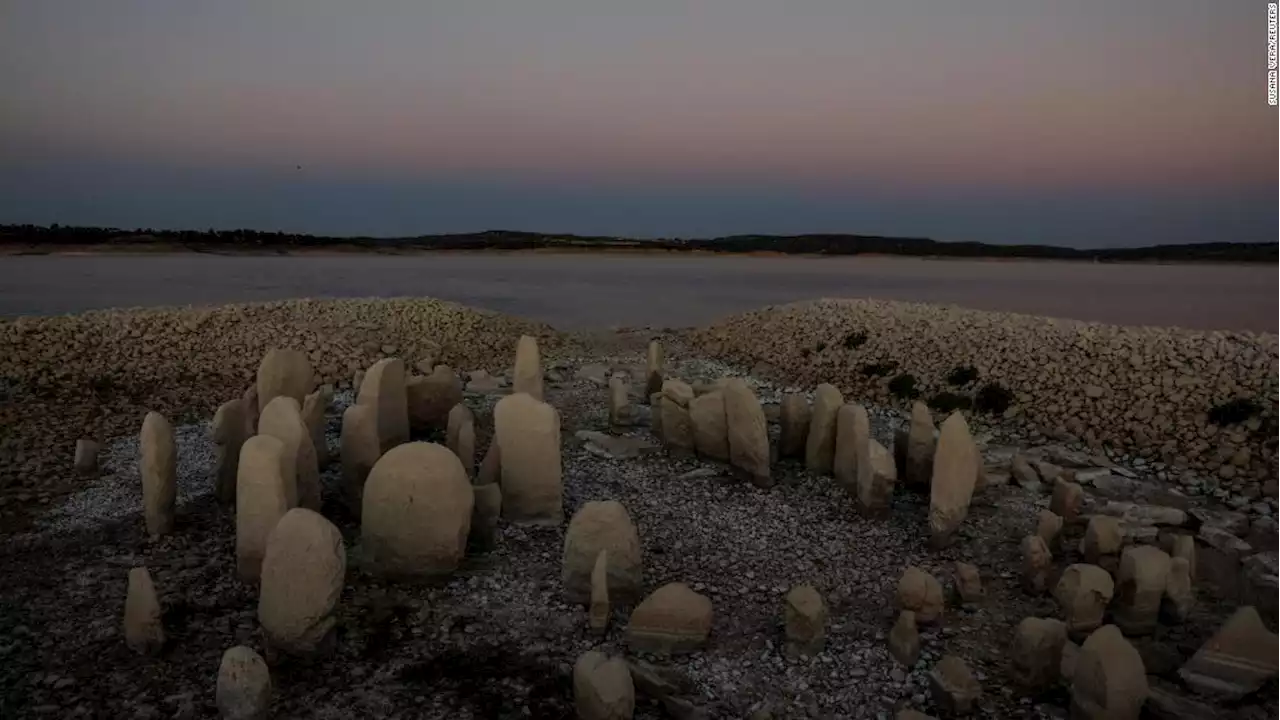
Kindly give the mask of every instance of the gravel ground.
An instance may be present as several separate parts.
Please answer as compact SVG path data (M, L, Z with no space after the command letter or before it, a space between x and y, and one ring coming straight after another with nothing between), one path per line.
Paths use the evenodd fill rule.
M590 379L574 379L575 368L589 361L627 369L642 363L643 337L620 335L600 345L604 354L552 363L547 397L562 416L566 519L587 500L616 499L625 504L638 528L644 549L646 590L679 580L712 598L716 614L706 649L674 660L648 659L685 679L684 701L710 718L741 718L766 709L776 718L884 718L903 705L933 712L925 675L944 652L964 657L984 687L979 718L1065 717L1065 692L1058 690L1034 702L1020 698L1008 684L1004 655L1014 625L1028 615L1055 616L1052 600L1028 596L1019 588L1019 540L1034 529L1035 514L1048 497L1010 486L992 487L976 498L957 543L943 551L927 550L927 499L901 492L887 521L862 519L835 484L786 461L775 467L779 484L766 491L734 481L717 465L651 454L625 461L599 457L573 436L578 429L605 430L606 389ZM0 717L215 718L214 683L220 654L232 644L262 645L256 619L256 590L235 579L234 513L212 502L212 447L205 423L176 427L180 451L178 527L173 535L150 542L142 528L134 439L120 440L103 449L103 476L42 517L31 532L9 538L0 551ZM449 581L434 585L385 585L360 574L356 564L358 527L329 491L323 512L343 530L352 562L339 608L338 641L331 656L274 667L276 718L560 718L572 715L571 664L591 647L622 654L626 613L617 608L604 640L589 635L585 608L561 601L560 568L564 529L502 526L495 551L472 556ZM902 569L914 563L947 584L955 559L980 567L988 599L973 611L949 606L942 626L922 629L922 660L908 670L887 655L886 637L895 617L893 591ZM142 563L152 569L170 643L160 658L141 658L126 648L120 629L127 570ZM782 596L798 583L813 583L831 607L826 649L814 658L788 659L782 652ZM1211 633L1228 609L1208 600L1187 624L1139 644L1151 673L1167 675ZM704 382L741 370L720 363L690 358L672 339L668 374ZM873 435L887 444L901 418L892 409L873 409ZM486 444L495 396L468 395ZM339 392L329 414L329 445L337 449L338 419L351 394ZM636 717L682 717L642 699ZM779 389L753 380L763 401L775 402ZM323 476L330 488L338 481L334 465ZM630 434L648 438L648 429L640 426Z

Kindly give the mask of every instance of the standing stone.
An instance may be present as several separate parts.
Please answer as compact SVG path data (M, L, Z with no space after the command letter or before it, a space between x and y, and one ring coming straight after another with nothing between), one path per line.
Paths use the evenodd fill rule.
M573 679L575 707L579 720L629 720L633 717L635 702L635 692L631 673L625 660L620 657L610 658L598 651L589 651L578 658L574 666Z
M340 453L342 472L343 495L347 507L359 518L362 506L363 489L369 473L382 454L377 433L377 421L376 408L370 405L352 404L344 411L341 430Z
M608 550L608 584L612 598L626 602L636 600L642 591L643 581L643 563L639 538L636 528L622 503L610 500L586 502L572 517L566 534L563 548L562 579L566 600L572 603L586 603L590 601L591 587L591 573L601 551Z
M934 456L937 444L935 428L930 411L924 403L917 401L912 406L906 449L906 475L904 480L908 487L923 491L929 488L933 478L934 468Z
M1187 561L1189 575L1191 580L1196 579L1196 565L1197 557L1195 540L1193 536L1187 535L1173 535L1171 542L1171 546L1168 551L1172 558L1181 558Z
M144 418L139 441L145 526L149 535L155 537L168 534L173 531L176 494L176 479L177 459L174 435L171 425L164 416L156 412L149 412Z
M268 666L259 654L247 646L236 646L227 650L222 656L216 683L216 704L223 720L267 720L272 694L272 685Z
M326 436L326 420L325 416L331 397L326 390L329 386L324 387L306 396L301 406L301 416L311 439L316 458L317 469L322 470L330 463L329 451Z
M860 459L867 454L866 445L869 438L869 420L863 407L852 403L846 403L839 407L836 414L836 436L833 454L832 475L839 485L850 495L856 498Z
M1054 597L1063 611L1069 634L1078 637L1090 633L1101 625L1104 613L1114 594L1114 584L1111 576L1099 566L1087 564L1072 564L1064 571L1054 591Z
M1034 595L1043 594L1047 589L1052 568L1052 554L1044 540L1038 535L1029 535L1024 538L1021 544L1023 564L1023 585L1026 591Z
M446 433L446 446L457 455L468 477L474 476L476 459L474 414L467 406L460 403L454 406L448 413Z
M688 408L695 396L691 387L682 381L674 379L664 381L661 394L660 411L661 418L660 423L662 440L671 453L676 456L691 456L695 451L696 445L694 428Z
M87 477L95 474L97 469L97 458L100 448L99 444L91 439L81 438L76 442L73 468L77 474Z
M464 556L474 502L474 494L459 459L446 448L432 443L414 442L395 447L380 458L370 473L364 487L361 532L361 540L368 570L374 575L389 578L420 579L452 574Z
M664 350L660 340L654 339L649 342L647 353L645 395L651 398L654 394L662 392L664 381Z
M475 485L498 484L501 479L501 473L500 450L496 438L492 438L476 474Z
M779 458L803 458L810 424L810 408L807 400L801 392L787 392L781 397L780 415Z
M306 354L298 350L274 348L268 351L260 363L256 378L257 410L259 414L271 401L280 396L292 397L300 405L307 394L313 390L315 377L314 372Z
M662 401L662 393L658 392L648 396L648 400L650 407L650 427L653 434L662 440L666 437L663 434L661 409Z
M958 411L950 415L942 425L934 458L930 500L930 516L931 544L935 547L941 547L948 543L956 530L966 517L979 471L979 456L964 418Z
M982 692L981 687L964 661L953 655L945 655L929 673L929 683L932 696L936 705L953 715L962 715L970 713L981 696Z
M695 449L698 455L720 461L730 461L729 430L725 406L724 392L717 390L694 398L689 404L689 417L693 428Z
M910 566L904 571L897 585L897 600L900 608L913 611L919 623L930 624L939 620L943 612L944 598L940 583L930 574L915 566Z
M415 376L406 381L407 409L410 429L422 431L446 428L450 412L463 401L463 388L461 379L448 365L437 365L429 376Z
M302 655L313 653L330 634L336 623L334 612L345 584L346 550L341 534L335 526L318 513L304 508L295 508L286 513L269 535L262 565L258 617L270 646L289 654Z
M563 519L563 494L559 416L552 407L523 392L502 398L494 408L495 440L499 446L504 519L516 523L559 525Z
M1062 517L1048 510L1041 510L1038 515L1037 529L1036 533L1052 551L1058 544L1058 540L1064 524Z
M513 376L513 393L524 393L539 401L544 400L543 385L543 369L539 349L536 338L528 335L522 335L517 343Z
M1041 484L1039 475L1026 456L1020 453L1012 458L1010 464L1010 472L1013 480L1022 488L1036 490L1040 488Z
M163 648L166 638L162 623L162 613L151 577L146 567L134 567L129 572L124 617L124 632L127 645L137 653L147 655L157 655Z
M1115 625L1107 625L1093 632L1084 643L1077 658L1071 684L1071 716L1085 720L1137 720L1149 692L1145 669L1141 656Z
M1063 518L1065 523L1073 523L1079 515L1084 496L1082 487L1077 483L1061 480L1054 482L1050 506L1050 510Z
M985 591L982 585L980 571L976 566L969 563L957 561L954 565L953 577L955 592L961 605L972 606L981 603L985 598Z
M250 385L242 395L242 399L244 403L246 424L245 434L246 438L257 434L257 422L260 411L257 388L256 383Z
M1059 677L1063 646L1067 643L1066 625L1060 620L1047 618L1027 617L1021 621L1015 630L1014 637L1008 652L1012 677L1016 684L1029 694L1033 695L1052 689Z
M1268 630L1254 606L1245 606L1238 609L1211 639L1207 641L1178 672L1182 680L1195 692L1216 697L1226 701L1235 701L1259 690L1266 681L1277 677L1277 635Z
M256 435L245 442L241 450L237 476L236 503L236 550L238 575L244 581L253 582L258 580L269 533L292 506L288 499L286 475L292 466L283 441L268 435Z
M404 362L397 358L383 358L370 367L364 376L357 395L357 403L375 408L376 426L381 454L394 447L409 441L408 400Z
M249 436L246 407L243 399L236 399L225 403L218 408L212 422L212 436L216 445L215 462L215 495L218 501L224 503L233 503L235 499L235 491L241 448Z
M825 630L828 614L827 607L820 593L810 585L798 585L786 595L784 606L784 623L788 654L795 656L801 655L814 656L825 647Z
M725 384L723 391L723 400L728 428L728 441L731 466L735 474L758 487L767 488L774 484L770 469L770 454L767 423L761 405L753 392L742 378L731 378Z
M918 632L915 613L909 610L902 610L888 636L888 645L891 656L899 662L908 668L914 667L920 657L921 644Z
M808 470L817 474L827 475L833 472L836 437L837 414L843 403L843 397L837 388L829 384L823 383L816 388L805 448L805 463Z
M496 544L497 525L501 514L502 500L501 487L496 482L483 485L472 485L474 499L472 515L468 538L468 547L479 552L491 551Z
M1118 518L1099 515L1090 516L1085 533L1080 545L1080 552L1088 563L1099 565L1106 564L1104 559L1113 558L1119 553L1123 545L1124 535L1123 528ZM1114 569L1114 559L1111 563Z
M1170 568L1170 557L1158 548L1148 545L1136 545L1125 549L1120 561L1112 612L1114 622L1126 635L1142 635L1152 633L1156 628L1161 601L1165 591Z
M596 557L591 574L591 589L589 609L589 628L595 635L602 635L606 632L611 613L608 577L608 550L602 549Z
M295 495L289 498L299 506L319 511L321 503L321 490L317 460L309 431L302 418L298 402L289 397L280 396L270 402L264 409L259 420L259 433L278 438L285 446L287 455L291 457L294 474L292 480ZM290 481L286 478L286 491Z
M673 654L694 651L705 643L712 624L712 603L708 598L695 592L683 583L670 583L657 589L642 601L632 613L626 632L626 640L633 652L657 654Z
M1165 589L1161 602L1160 614L1163 619L1171 623L1181 623L1186 621L1195 605L1195 595L1190 570L1190 566L1186 559L1181 557L1175 557L1170 560L1169 571Z
M610 377L608 384L609 395L608 416L611 429L620 430L635 424L635 413L630 401L630 384L627 376L620 373Z
M874 439L868 439L865 445L865 452L860 456L858 464L857 493L857 507L862 514L873 517L888 516L897 477L896 469L890 451Z

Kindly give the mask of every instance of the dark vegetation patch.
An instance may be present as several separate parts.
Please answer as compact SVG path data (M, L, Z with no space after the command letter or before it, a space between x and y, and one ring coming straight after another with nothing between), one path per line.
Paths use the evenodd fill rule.
M889 382L888 387L889 392L896 398L906 400L913 399L919 396L919 392L916 387L916 378L910 374L904 373L895 377Z
M848 334L843 340L843 344L846 349L855 349L866 343L868 336L865 331L859 331Z
M957 366L950 371L945 380L952 386L961 387L968 385L978 379L978 373L976 369L970 366Z
M887 375L896 370L898 365L896 361L886 361L877 363L868 363L863 365L860 370L861 374L866 377L882 377Z
M1246 398L1236 398L1227 402L1216 405L1209 410L1208 417L1212 425L1223 426L1240 423L1245 421L1261 412L1261 406L1253 400Z
M948 413L958 410L969 409L973 403L972 399L966 395L950 392L943 392L933 395L928 401L928 405L934 410L943 413Z
M998 383L992 382L983 386L976 395L974 401L974 407L979 412L992 415L1003 415L1013 403L1014 395L1011 391Z

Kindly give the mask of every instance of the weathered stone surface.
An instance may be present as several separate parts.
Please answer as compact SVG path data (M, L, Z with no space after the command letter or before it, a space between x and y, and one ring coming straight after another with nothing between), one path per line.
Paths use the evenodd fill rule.
M703 646L710 631L712 620L712 603L708 598L695 592L682 583L670 583L657 589L642 601L632 613L626 632L626 640L632 651L659 654L671 654L691 651Z
M1202 526L1196 537L1197 549L1196 578L1213 588L1220 597L1233 600L1240 597L1242 560L1253 552L1253 548L1232 533L1219 527Z
M1052 553L1042 538L1038 535L1029 535L1024 538L1021 545L1022 557L1022 574L1023 586L1026 591L1034 595L1043 594L1047 589L1052 568Z
M1093 632L1084 643L1076 660L1071 686L1071 717L1089 720L1137 720L1148 693L1148 684L1142 659L1137 651L1114 625L1107 625Z
M214 481L215 485L215 495L220 503L234 503L240 452L244 442L248 439L248 422L246 405L244 399L238 398L220 405L214 416L211 426L213 439L216 445Z
M981 603L985 598L985 591L982 584L979 568L969 563L957 561L953 567L953 585L957 599L961 605L975 605Z
M661 434L664 444L674 456L689 456L695 452L695 431L689 411L689 405L695 397L691 387L682 381L673 379L664 381L659 409Z
M1063 611L1069 634L1075 637L1086 635L1100 626L1106 609L1114 594L1114 584L1111 575L1097 565L1083 564L1072 564L1064 571L1054 591L1054 597Z
M536 338L526 335L519 337L516 349L513 377L513 393L525 393L539 401L544 400L543 389L543 377L544 371Z
M800 585L795 587L787 594L784 604L784 625L788 654L814 656L824 648L828 613L827 606L820 593L810 585Z
M317 460L309 431L302 418L298 402L291 397L279 396L271 401L263 410L259 422L259 434L275 437L284 444L286 455L292 458L291 467L294 471L292 482L294 494L289 497L296 505L318 511L321 505L321 490ZM286 492L289 491L290 478L286 478Z
M343 413L340 441L340 454L342 469L342 487L345 504L358 518L362 508L363 489L368 475L381 456L381 447L377 433L377 423L376 408L370 405L352 404Z
M1190 579L1194 581L1196 577L1196 569L1197 559L1195 537L1188 535L1170 535L1169 545L1165 548L1172 558L1181 558L1187 561Z
M96 474L97 470L97 459L100 448L99 444L92 439L82 438L76 441L73 467L77 474L86 477Z
M659 438L664 439L662 424L662 392L649 394L648 399L650 407L650 428L653 434Z
M630 401L630 382L626 375L620 373L612 376L608 382L609 395L608 406L608 413L609 423L612 428L618 429L632 426L635 422L635 410Z
M1246 606L1238 609L1209 641L1205 643L1179 671L1179 676L1193 691L1228 701L1234 701L1256 691L1269 679L1277 677L1277 635L1268 630L1254 607Z
M635 458L660 449L657 445L642 437L628 435L620 436L589 430L580 430L575 433L575 437L583 442L586 450L591 453L600 457L619 460Z
M1057 546L1060 534L1064 524L1062 517L1048 510L1041 510L1038 515L1037 527L1036 534L1043 540L1047 547L1051 550Z
M361 530L361 542L367 570L377 576L408 579L429 578L452 573L463 557L469 532L474 500L474 493L456 456L441 445L415 442L395 447L380 458L370 473L364 488Z
M770 469L770 451L767 424L760 403L751 389L741 378L729 378L722 391L728 431L729 458L734 474L758 487L770 487L774 484Z
M321 471L330 463L330 455L326 438L326 420L325 415L332 398L332 387L327 385L305 396L301 409L302 418L308 430L316 457L317 466Z
M476 451L476 444L474 414L466 405L458 403L448 412L446 432L446 445L459 459L468 477L475 475Z
M504 519L516 523L559 525L563 519L563 494L559 415L553 408L523 392L505 397L494 408L495 441L499 446Z
M930 624L939 620L942 616L944 605L944 597L940 583L930 574L915 566L910 566L904 571L897 584L896 597L900 608L913 611L919 623Z
M1059 668L1062 679L1068 684L1073 680L1076 664L1078 660L1081 648L1069 639L1063 644L1061 660Z
M1195 604L1195 596L1193 583L1190 572L1190 566L1186 559L1181 557L1175 557L1170 559L1169 570L1164 593L1161 599L1160 612L1160 617L1168 623L1178 623L1185 622Z
M843 403L843 396L837 388L825 383L816 387L805 448L805 464L807 469L817 474L831 474L833 469L836 435L837 414Z
M693 428L695 450L699 456L727 462L730 458L729 431L723 392L718 390L694 398L689 404L688 414Z
M888 646L890 654L894 659L908 668L914 667L920 656L921 644L917 626L915 613L910 610L901 610L895 623L888 636Z
M1123 546L1124 536L1123 528L1118 518L1099 515L1090 516L1085 533L1080 545L1080 552L1088 563L1099 564L1104 556L1114 556L1118 554Z
M149 412L144 419L139 440L139 465L141 473L144 515L146 530L153 538L173 531L175 508L177 454L173 430L167 419L158 412Z
M129 572L124 614L124 632L127 645L137 653L151 655L159 653L165 644L166 638L162 623L162 612L150 574L146 567L134 567Z
M495 437L491 442L477 471L475 485L495 484L501 481L501 472L500 449Z
M236 541L237 571L240 578L247 582L257 581L270 532L291 507L287 493L286 473L292 470L291 458L287 455L285 446L279 439L266 435L257 435L248 439L242 446L237 476L236 503Z
M281 396L290 397L301 404L307 394L313 391L315 382L313 369L305 353L298 350L274 348L268 351L259 364L256 379L257 411L261 412L274 398Z
M916 401L912 406L906 448L904 482L910 487L922 491L929 488L933 478L934 466L934 455L937 443L936 431L929 408L924 403Z
M395 358L384 358L373 365L365 373L357 395L357 404L374 406L380 451L384 454L393 447L409 441L409 418L405 368L402 360Z
M959 715L969 714L981 697L982 689L963 660L953 655L945 655L929 673L929 685L935 704L950 714Z
M487 552L495 547L498 522L501 514L502 494L500 486L496 482L482 485L473 485L473 505L471 522L468 534L468 547L478 552Z
M1126 522L1139 525L1180 526L1186 524L1188 518L1187 513L1180 509L1172 507L1116 501L1109 501L1098 511L1102 514L1120 518Z
M272 694L272 684L268 665L257 652L247 646L234 646L222 654L216 685L216 704L223 720L267 720Z
M345 545L338 529L318 513L304 508L295 508L286 513L269 535L262 565L258 618L271 648L292 654L313 654L332 631L336 623L334 613L345 583L346 565Z
M1255 607L1268 627L1277 627L1277 603L1280 598L1280 558L1275 550L1252 554L1241 563L1241 601Z
M608 585L613 601L632 602L641 595L643 584L643 561L638 533L625 507L619 501L588 501L573 516L565 535L562 565L562 583L567 601L574 603L586 603L590 601L592 570L601 551L608 550Z
M959 412L954 412L942 424L934 458L933 471L930 492L930 510L929 517L932 546L939 547L947 544L967 515L979 469L979 456L969 432L967 423Z
M610 658L599 651L589 651L580 656L574 666L573 679L575 706L579 720L629 720L633 717L635 702L635 691L631 673L625 660L620 657Z
M647 351L647 358L645 380L645 396L651 398L653 394L661 392L664 384L664 350L660 341L656 339L650 341Z
M1188 511L1188 524L1196 530L1208 527L1217 528L1239 537L1244 536L1249 530L1249 517L1244 513L1212 508L1198 507Z
M1126 635L1140 635L1149 634L1155 630L1170 568L1170 557L1161 550L1151 545L1139 545L1126 548L1122 555L1116 580L1115 596L1112 606L1113 621Z
M450 411L463 402L463 389L461 380L450 366L438 365L428 376L416 376L409 378L406 383L407 409L410 427L417 430L426 430L447 428Z
M589 628L595 635L603 635L607 630L611 614L611 605L609 593L608 570L608 550L602 549L598 554L592 568L591 577L591 587L589 609Z
M1065 481L1058 481L1054 483L1050 506L1050 510L1063 518L1065 523L1073 523L1079 515L1084 496L1082 487L1077 483Z
M867 516L878 517L887 516L890 509L897 473L890 451L874 439L868 439L865 447L867 451L860 456L858 464L857 493L857 506L860 512Z
M782 395L779 414L780 432L778 453L780 458L803 458L810 424L810 410L808 402L804 395L798 392L787 392Z
M853 403L845 403L838 408L836 415L836 435L832 466L832 475L837 482L850 496L857 497L857 482L860 456L866 453L865 446L869 438L869 421L864 407Z
M1063 647L1067 640L1066 624L1056 619L1029 617L1022 620L1015 630L1013 639L1008 652L1012 678L1017 685L1030 694L1036 694L1050 689L1058 682Z
M1039 475L1025 455L1017 454L1012 458L1010 466L1010 472L1015 483L1022 487L1027 489L1038 490L1041 485Z

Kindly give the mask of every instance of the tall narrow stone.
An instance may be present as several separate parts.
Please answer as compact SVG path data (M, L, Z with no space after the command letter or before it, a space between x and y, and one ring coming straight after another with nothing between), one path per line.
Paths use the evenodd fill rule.
M936 432L930 411L924 403L917 401L912 406L907 440L905 465L906 473L904 480L907 486L919 490L929 489L933 476L934 456L937 442Z
M487 552L493 549L496 543L498 521L501 515L502 501L501 487L496 482L482 485L472 485L474 499L472 516L468 539L468 548L480 552Z
M516 523L558 525L563 519L563 490L559 416L553 408L525 393L518 393L502 398L494 408L495 440L499 444L504 519Z
M1170 560L1169 571L1165 589L1161 602L1160 614L1161 618L1170 623L1181 623L1186 621L1195 604L1195 594L1188 561L1183 557L1175 557Z
M835 479L849 495L856 496L859 459L866 454L865 446L869 436L869 422L864 407L851 403L845 403L836 412L836 437L833 455L832 473Z
M654 339L648 344L645 383L645 397L650 397L654 394L662 391L665 371L664 365L665 361L663 345L660 340Z
M695 450L699 456L721 461L730 461L729 430L725 406L724 393L718 390L696 397L689 402L689 416L693 429Z
M780 408L779 458L803 458L810 424L810 408L807 400L802 393L794 392L783 393Z
M610 377L608 384L609 397L608 406L608 416L610 427L616 430L620 430L632 426L635 422L635 412L630 400L630 383L628 377L620 372Z
M589 627L594 634L602 635L606 632L611 612L608 581L608 549L601 549L597 555L591 574L591 583L589 613Z
M306 354L298 350L274 348L266 353L259 365L256 378L257 411L261 412L274 398L281 396L291 397L300 404L308 393L312 392L314 385L314 372Z
M1139 545L1126 548L1121 558L1116 579L1116 594L1112 604L1113 621L1126 635L1142 635L1152 633L1157 625L1161 600L1165 591L1170 568L1170 557L1161 550L1151 545Z
M478 485L495 484L501 481L501 470L500 449L495 436L491 441L477 471L474 484Z
M1084 643L1077 658L1071 684L1071 717L1086 720L1138 720L1149 691L1144 664L1138 652L1124 637L1115 625L1107 625L1093 632Z
M265 407L259 420L259 434L271 436L281 440L292 459L293 476L292 485L296 495L290 497L291 502L296 499L296 505L318 511L321 504L321 490L317 461L309 430L303 420L297 401L290 397L281 396L274 399Z
M127 645L137 653L151 655L158 654L165 644L166 637L162 623L162 613L151 577L146 567L134 567L129 572L124 617L124 631Z
M1047 589L1052 568L1052 554L1044 540L1038 535L1029 535L1024 538L1021 545L1023 564L1022 570L1023 584L1026 591L1034 595L1043 594Z
M248 425L247 410L243 399L238 398L220 405L214 416L212 423L212 435L216 445L215 466L215 495L218 501L224 503L233 503L235 499L235 489L241 448L248 437Z
M325 414L331 401L331 391L328 386L324 386L316 391L307 395L302 403L301 416L309 432L316 458L317 468L322 471L330 462L329 450L326 438L326 419Z
M916 616L913 611L904 609L900 611L897 619L888 636L888 647L891 656L900 663L908 668L912 668L918 662L921 650L921 645L916 620Z
M236 550L238 575L243 581L252 582L258 580L268 536L279 520L291 507L286 492L286 473L292 469L284 443L270 435L256 435L245 442L241 450L236 493Z
M871 517L883 517L889 513L897 475L891 452L874 439L868 439L865 452L858 462L859 474L857 480L857 507L862 514Z
M695 397L691 387L682 381L674 379L664 381L660 406L661 422L661 435L668 452L676 456L690 456L694 454L696 445L694 428L688 407Z
M458 456L468 477L474 476L476 467L475 431L474 414L466 405L458 404L449 411L446 432L446 446Z
M328 639L336 624L334 612L345 584L346 562L345 544L338 529L318 513L304 508L294 508L284 515L269 534L262 566L258 613L259 621L271 647L290 654L303 655L313 653Z
M83 477L90 477L97 473L97 458L100 448L99 444L93 440L86 438L77 439L75 449L74 462L73 466L77 474Z
M774 483L770 469L770 454L767 423L761 405L753 392L742 378L730 378L722 389L728 429L728 441L731 467L737 476L750 482L758 487L771 487Z
M409 440L408 399L404 363L398 358L383 358L370 367L363 377L357 397L357 404L374 406L380 450L385 453L392 448Z
M966 517L980 467L978 452L970 435L967 423L959 412L954 412L942 425L933 463L933 474L930 492L930 516L931 543L936 547L945 545Z
M805 448L805 463L808 470L818 474L831 474L833 468L835 448L837 414L843 402L843 397L838 389L831 385L823 383L816 388Z
M543 383L543 368L538 345L536 338L528 335L522 335L519 340L516 348L513 378L513 393L525 393L539 401L544 400Z
M381 455L380 443L377 433L377 408L371 405L352 404L343 412L340 453L342 468L343 497L348 508L358 517L361 511L363 488L369 473Z
M177 456L173 429L165 417L157 412L149 412L144 419L139 439L140 465L142 480L144 515L147 532L153 537L167 534L173 531L176 495L176 478Z

